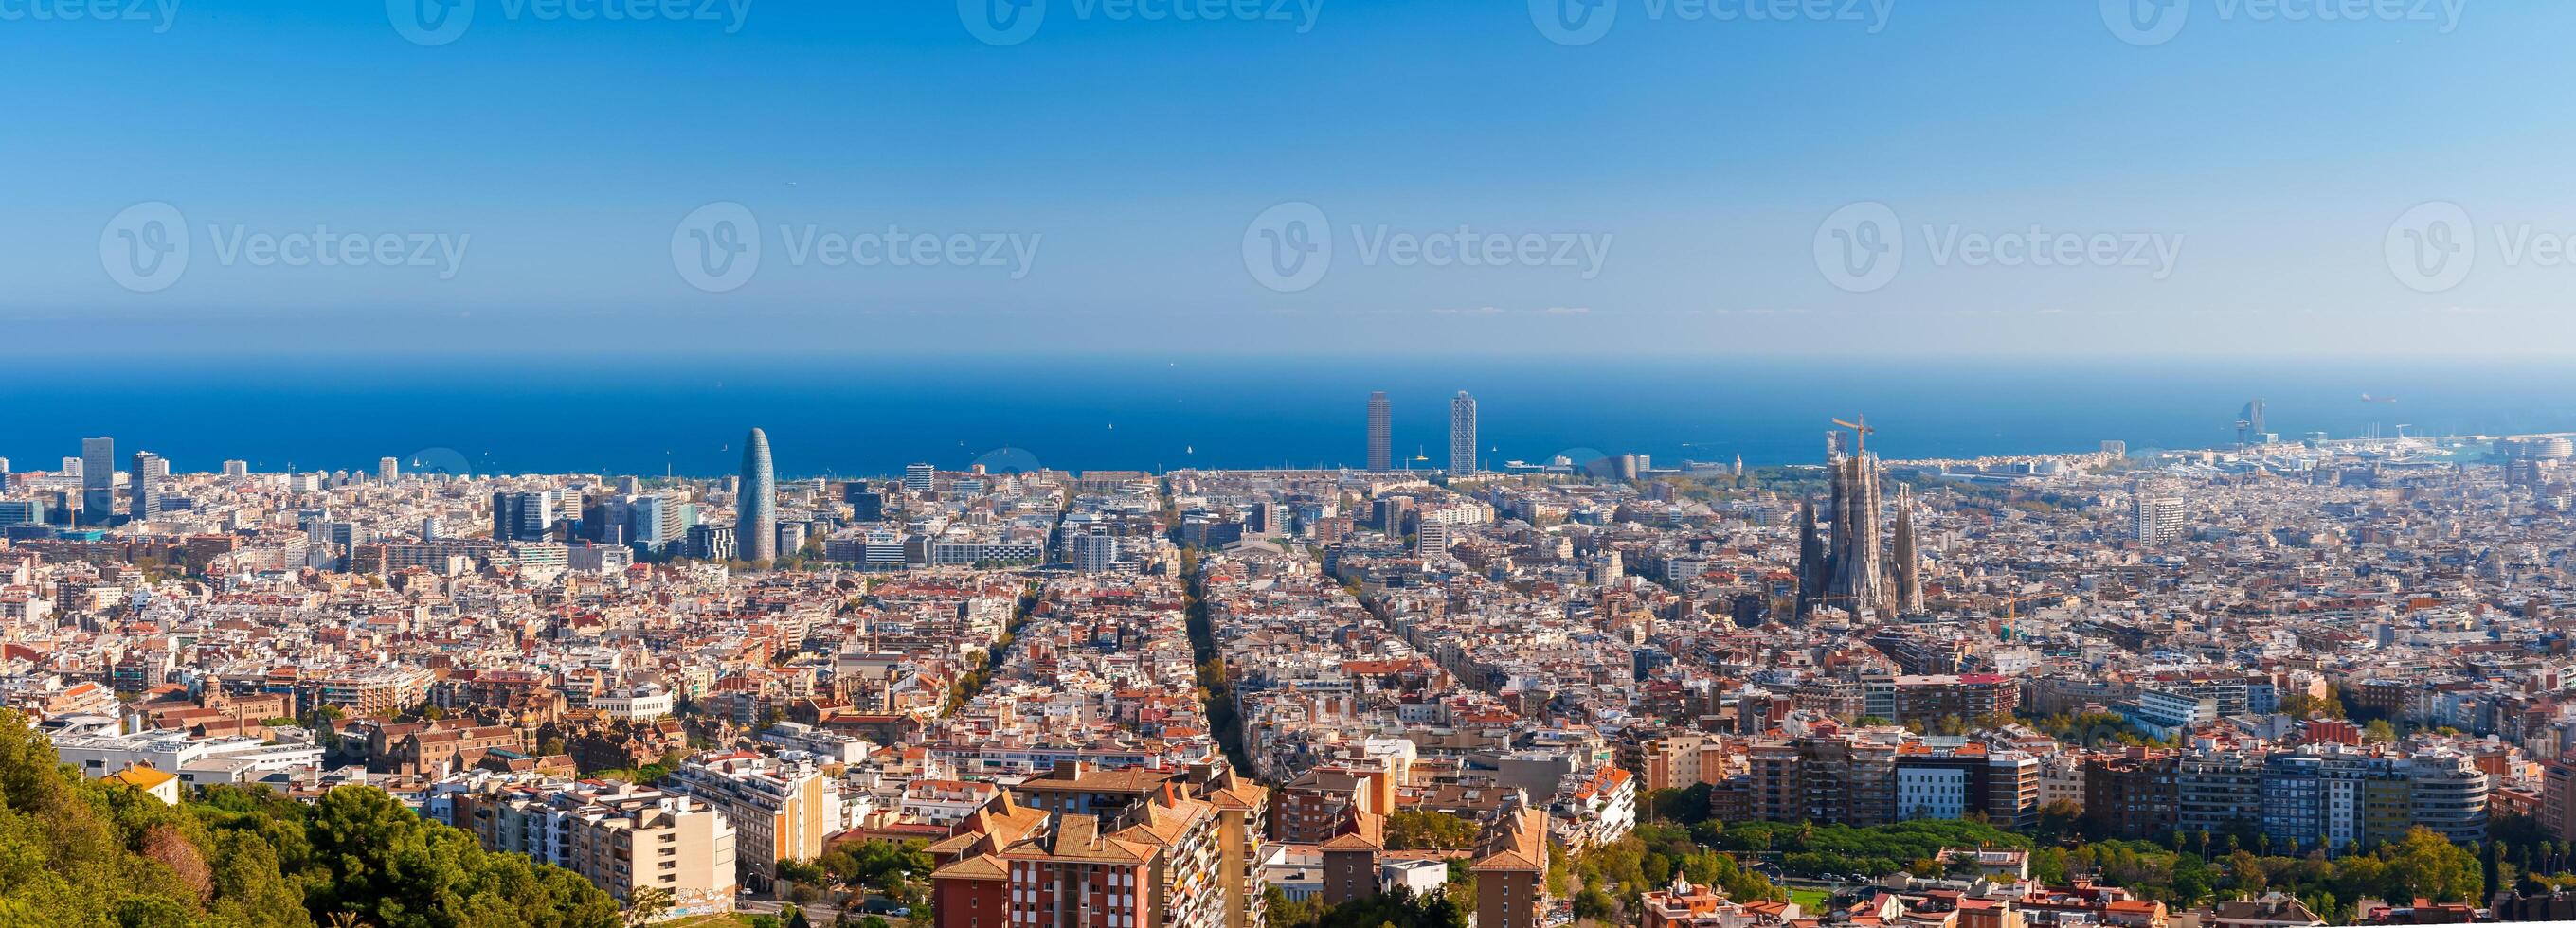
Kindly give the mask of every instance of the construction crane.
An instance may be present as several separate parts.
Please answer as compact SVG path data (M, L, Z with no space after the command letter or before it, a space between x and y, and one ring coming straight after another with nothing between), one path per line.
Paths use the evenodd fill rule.
M2052 591L2043 593L2009 598L2002 602L2007 614L2003 617L2002 630L2008 639L2014 632L2013 626L2017 616L2017 606L2023 603L2045 600L2062 599L2069 594L2061 591Z
M1866 426L1866 416L1857 416L1855 421L1847 421L1837 418L1831 420L1834 425L1853 430L1856 436L1855 447L1855 456L1865 452L1866 438L1868 434L1874 433L1876 429Z

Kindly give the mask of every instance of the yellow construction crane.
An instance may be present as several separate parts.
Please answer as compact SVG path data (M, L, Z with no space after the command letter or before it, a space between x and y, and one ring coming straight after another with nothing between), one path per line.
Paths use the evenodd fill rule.
M1845 428L1851 429L1856 433L1855 455L1865 451L1866 440L1867 434L1875 433L1876 429L1866 426L1866 416L1857 416L1855 421L1847 421L1837 418L1831 420L1834 425Z
M2017 616L2017 606L2022 603L2065 598L2067 593L2052 590L2051 592L2008 598L2003 603L2006 609L2003 630L2007 637L2014 633L2013 624Z

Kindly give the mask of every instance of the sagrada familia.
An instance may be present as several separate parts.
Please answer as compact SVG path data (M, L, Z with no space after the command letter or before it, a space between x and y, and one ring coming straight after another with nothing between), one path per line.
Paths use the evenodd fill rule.
M1880 525L1884 506L1877 458L1866 451L1867 426L1858 424L1852 454L1842 453L1840 432L1829 433L1828 458L1831 475L1829 539L1819 535L1819 513L1813 500L1802 504L1798 615L1803 619L1819 606L1841 608L1857 616L1888 617L1919 614L1925 611L1909 486L1900 485L1891 542Z

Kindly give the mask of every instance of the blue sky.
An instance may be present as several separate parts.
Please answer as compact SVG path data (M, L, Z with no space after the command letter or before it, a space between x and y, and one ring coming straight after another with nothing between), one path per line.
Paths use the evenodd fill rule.
M65 19L66 0L0 0L0 192L0 324L40 351L110 344L157 351L576 349L863 351L928 349L1666 353L2201 354L2565 353L2572 345L2576 187L2562 105L2576 6L2555 3L2182 0L2181 30L2154 45L2127 42L2096 3L1617 0L1608 31L1582 45L1553 42L1524 1L1200 5L1220 17L1174 21L1171 1L1042 0L1025 41L989 45L966 26L979 10L945 2L687 4L681 21L601 20L601 1L475 0L451 42L418 44L393 25L412 4L179 1L166 21ZM758 243L757 272L705 289L680 270L687 221L708 203L739 204ZM1322 276L1281 286L1258 268L1265 210L1310 205L1332 257ZM1837 279L1826 254L1840 210L1881 204L1904 253L1885 281ZM145 254L119 235L136 204L167 204L188 242L184 272L135 287L106 266ZM397 266L313 266L258 250L353 235ZM2408 276L2399 256L2456 239L2475 241L2463 273ZM2424 239L2411 209L2456 205L2459 236ZM1409 258L1502 242L1500 266ZM2081 259L2049 268L1992 257L2035 249ZM834 262L830 242L847 240L879 257ZM929 262L891 262L926 239Z

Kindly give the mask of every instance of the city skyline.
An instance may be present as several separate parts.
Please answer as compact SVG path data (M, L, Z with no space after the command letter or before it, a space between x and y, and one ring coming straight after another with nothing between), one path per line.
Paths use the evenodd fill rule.
M18 672L1 679L1 742L40 720L50 737L0 759L66 785L199 808L238 790L302 784L325 811L376 801L495 854L566 872L558 891L594 892L583 927L729 913L806 896L813 861L924 842L929 866L867 885L947 928L973 928L1004 905L1014 868L1129 889L1094 905L1021 890L1039 921L1092 911L1187 928L1317 928L1311 908L1462 903L1449 866L1388 845L1397 828L1472 836L1476 925L1541 928L1611 904L1546 888L1550 856L1594 862L1676 842L1711 863L1823 827L1849 842L1932 836L1937 867L1803 850L1780 857L1779 875L1932 925L1960 911L2256 917L2307 928L2382 919L2372 905L2315 891L2340 874L2411 892L2446 919L2540 913L2567 895L2484 875L2472 844L2540 873L2571 865L2501 844L2576 833L2576 733L2550 654L2563 536L2576 521L2576 432L2480 438L2253 435L2199 449L2095 450L1917 462L1882 455L1903 430L1857 412L1807 423L1804 462L1778 467L1589 451L1486 469L1478 460L1483 402L1450 392L1451 469L1058 469L1000 453L959 468L912 461L897 480L780 479L767 428L747 429L732 476L657 481L626 474L461 474L393 455L343 472L175 472L153 451L131 453L121 521L83 526L71 501L121 476L107 467L0 472L0 616ZM1618 890L1650 928L1797 928L1805 903L1757 871L1722 886L1656 875ZM2088 840L2182 855L2204 834L2240 843L2192 858L2243 887L2261 867L2308 891L2231 899L2207 881L2126 875L2092 902L2059 889ZM1361 436L1394 418L1392 397L1370 390ZM661 848L649 871L587 848ZM89 435L84 454L110 453L118 436ZM1323 866L1264 863L1304 852Z
M0 0L0 74L14 77L0 187L0 648L0 924L30 928L2312 928L2527 922L2576 909L2576 185L2563 166L2576 126L2551 117L2576 4L2450 0L995 0L825 4L772 0Z
M1132 418L1123 434L1117 421L1106 422L1074 452L1058 452L1042 441L1035 450L1013 444L991 447L961 441L944 451L919 444L879 453L870 465L810 444L839 433L828 419L789 435L801 447L793 477L893 477L920 457L941 468L965 468L984 463L1017 470L1053 463L1156 471L1183 468L1238 469L1268 467L1372 469L1370 454L1383 449L1393 470L1445 470L1450 459L1434 460L1426 453L1434 442L1453 455L1474 444L1477 467L1538 466L1560 459L1606 467L1623 454L1639 454L1650 460L1715 463L1746 459L1759 466L1797 465L1809 461L1813 419L1772 410L1750 428L1707 429L1680 419L1660 430L1631 425L1629 441L1606 440L1581 425L1605 411L1584 397L1556 395L1524 386L1513 391L1500 419L1488 421L1474 395L1461 404L1458 391L1444 391L1452 416L1445 422L1398 415L1389 391L1372 390L1360 441L1321 435L1315 444L1340 449L1323 456L1211 459L1200 456L1226 447L1212 442L1201 448L1169 430L1186 422L1148 422L1141 435ZM2401 408L2402 397L2328 393L2302 404L2288 429L2255 431L2239 411L2231 422L2223 395L2178 410L2195 427L2187 434L2144 441L2136 426L2115 415L2091 426L2078 422L2041 440L1960 431L1960 424L1981 424L1982 406L1953 407L1940 401L1882 420L1904 424L1893 439L1905 459L1956 459L2074 451L2111 442L2144 450L2179 448L2248 448L2260 442L2296 442L2322 439L2576 434L2576 419L2552 418L2484 423L2485 428L2459 429L2438 424L2458 412L2426 407L2422 393ZM365 474L419 470L450 473L618 473L649 477L665 474L696 479L746 474L743 442L716 442L716 432L660 430L647 436L657 447L698 446L708 453L684 467L655 452L651 460L576 467L513 466L529 452L556 456L552 442L502 447L473 454L442 446L423 447L395 457L333 442L334 452L315 462L311 456L274 454L265 440L239 438L237 427L222 429L223 442L209 447L187 439L204 437L191 426L146 428L136 433L157 447L176 445L186 453L153 455L166 466L208 473L221 469ZM81 457L63 456L68 463L97 459L112 465L92 468L91 484L130 470L115 456L116 435L84 438ZM979 413L1022 419L1031 408L1013 399L999 406L977 408ZM1810 396L1792 405L1823 419L1841 407ZM1141 460L1128 435L1146 443L1171 442L1159 459ZM42 443L21 445L21 462L53 460ZM1221 409L1201 414L1219 421L1252 421L1254 414ZM1294 399L1285 406L1262 407L1261 414L1313 411ZM100 513L99 485L85 487L85 510ZM1303 398L1297 390L1259 393L1263 400ZM2106 396L2135 391L2129 384L2105 384ZM1417 386L1406 394L1419 401L1437 387ZM1330 428L1321 416L1299 427ZM1484 441L1498 425L1509 438ZM1256 428L1266 441L1280 438L1275 430ZM1675 442L1677 435L1701 435L1695 442ZM718 418L733 419L731 408L717 408ZM2246 402L2248 411L2265 406L2266 400ZM2339 407L2343 415L2316 418ZM1962 415L1958 423L1943 421L1952 414ZM2438 423L2427 427L2403 419ZM1363 453L1343 458L1355 446ZM2557 388L2534 383L2541 392Z

